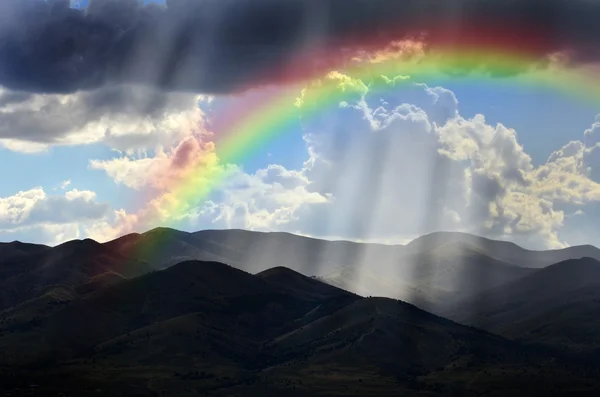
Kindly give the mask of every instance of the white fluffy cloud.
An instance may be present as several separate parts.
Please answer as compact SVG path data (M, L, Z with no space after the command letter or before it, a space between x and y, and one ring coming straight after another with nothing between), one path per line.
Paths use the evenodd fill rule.
M49 195L40 187L22 191L12 196L0 197L0 239L5 240L24 239L28 241L44 242L52 244L79 237L80 233L79 226L91 225L103 219L109 211L108 205L97 202L95 193L91 191L73 189L61 195Z
M57 224L80 222L102 218L108 209L107 205L96 202L96 194L91 191L80 191L76 189L68 191L63 195L49 195L41 188L35 188L27 191L22 191L12 196L0 198L0 228L7 229L44 223Z
M219 195L218 201L211 201L203 207L199 214L199 218L207 225L218 228L245 228L253 230L288 230L294 222L298 222L303 211L308 207L319 206L327 203L332 199L329 195L307 190L310 180L300 171L288 170L279 165L272 165L267 168L258 171L252 175L241 172L236 173L228 182ZM302 232L298 229L291 231Z
M47 244L51 246L82 237L81 231L77 224L63 224L59 225L47 224L42 225L35 225L12 229L0 229L0 241L21 241L31 243Z

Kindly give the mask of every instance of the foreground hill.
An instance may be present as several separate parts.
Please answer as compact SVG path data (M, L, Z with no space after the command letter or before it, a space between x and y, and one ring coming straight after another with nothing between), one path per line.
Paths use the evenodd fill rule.
M474 325L508 337L536 343L544 343L577 351L600 351L600 336L598 332L600 309L600 262L591 258L564 261L539 270L519 280L479 294L463 301L445 314L458 321Z
M78 287L58 289L0 313L0 390L10 393L22 392L35 384L35 395L102 396L212 395L216 396L345 395L391 396L400 393L415 395L478 395L493 390L501 395L548 395L548 390L591 391L600 386L595 380L583 380L597 374L595 368L586 368L545 351L532 348L436 316L403 302L382 298L363 298L280 266L255 275L215 262L186 261L161 271L157 271L81 294ZM31 318L30 313L44 305L53 307Z
M283 286L278 277L258 277L220 263L210 262L187 261L160 272L154 272L104 288L87 295L72 295L70 299L64 299L61 310L47 311L29 324L17 323L9 319L3 320L2 328L9 332L1 339L5 361L14 364L35 362L41 360L40 353L54 356L72 357L87 351L101 342L149 325L193 313L202 313L213 326L230 330L234 333L256 334L266 338L273 336L286 323L314 309L319 305L326 305L333 301L349 302L360 297L300 275L301 284L288 281ZM18 341L34 339L37 334L41 345L31 349L25 348ZM11 318L15 318L21 305L0 315L10 314ZM318 283L304 292L299 287ZM36 304L35 300L22 305L28 308ZM28 350L34 353L31 357L27 355Z

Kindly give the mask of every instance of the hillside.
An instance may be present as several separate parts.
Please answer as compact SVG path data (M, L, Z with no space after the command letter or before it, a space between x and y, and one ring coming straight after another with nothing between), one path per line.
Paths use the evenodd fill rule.
M9 393L32 384L41 395L128 395L153 396L167 389L170 395L236 395L253 396L276 395L356 395L390 396L402 391L408 393L477 395L488 390L503 390L511 395L542 395L551 388L566 390L593 390L597 383L578 379L595 373L593 369L555 357L552 353L534 349L433 315L403 302L384 298L363 298L286 268L278 267L253 275L217 262L186 261L166 269L114 284L108 283L84 294L77 293L76 289L58 289L0 313L0 374L5 380L0 389ZM52 310L37 310L50 302ZM543 380L546 388L537 385Z
M316 298L308 291L306 295L286 294L278 283L274 287L267 281L229 266L214 262L186 261L160 272L155 272L103 288L93 293L72 299L60 311L43 313L33 322L37 326L25 327L21 323L19 328L26 328L26 333L11 333L0 339L0 345L7 359L13 358L18 362L27 362L28 358L21 350L23 346L17 341L40 335L44 346L36 349L34 360L39 360L37 353L44 351L53 356L58 354L67 357L81 353L104 341L149 325L192 313L202 312L222 328L246 329L246 333L258 333L266 338L287 322L316 308ZM321 298L317 301L324 304L339 297L358 298L339 289L308 279L305 283L320 283ZM7 320L2 326L7 330L13 330L16 324ZM290 288L296 289L291 283Z
M508 242L491 240L467 234L442 232L423 236L405 246L355 243L344 241L327 241L281 233L265 233L240 230L209 230L190 233L164 228L158 228L143 234L128 235L104 244L111 250L147 263L156 269L166 268L177 262L189 259L224 262L251 273L257 273L273 267L283 266L304 274L315 276L328 283L365 296L383 296L401 299L416 304L425 309L440 312L440 305L448 305L469 295L516 280L531 273L532 269L558 262L564 259L575 259L586 253L600 257L600 252L594 247L582 246L553 251L530 251Z
M18 241L8 243L0 243L0 264L7 261L33 254L40 253L51 248L44 245L23 243Z
M439 313L466 297L519 279L532 273L535 269L524 268L487 256L475 247L465 243L445 243L422 251L418 250L410 254L403 254L393 266L371 264L358 269L345 266L322 277L324 281L362 294L396 298L412 303L428 311Z
M324 282L364 296L381 296L401 299L438 314L445 314L459 301L488 289L503 285L527 276L536 267L554 258L575 257L585 251L593 253L597 248L581 246L555 251L529 251L508 242L496 241L461 233L436 233L423 236L404 246L398 245L364 244L341 241L327 241L281 233L263 233L238 230L210 230L191 233L165 228L158 228L142 234L131 234L101 245L90 240L69 242L53 248L14 242L0 246L5 254L0 260L3 264L0 274L8 284L0 294L0 309L42 295L47 288L56 285L78 285L79 291L86 293L103 286L155 270L162 270L182 261L195 260L222 262L251 273L258 273L270 268L284 266L297 272L314 276Z
M310 278L290 269L280 266L281 267L272 268L256 274L256 277L266 281L271 286L297 298L306 300L315 299L324 299L345 296L356 296L344 290L324 283L314 278Z
M148 262L157 269L165 268L183 258L201 260L219 260L251 273L256 273L277 266L282 266L308 274L319 275L321 267L336 266L343 264L354 264L360 256L358 253L375 248L390 252L396 251L398 247L378 245L366 245L348 242L334 242L303 237L285 233L266 233L241 230L209 230L189 233L167 228L158 228L142 234L128 235L104 244L111 250Z
M596 331L599 324L596 321L600 312L600 262L590 257L581 259L564 261L539 270L524 278L484 292L463 301L453 310L446 312L447 316L457 321L474 325L508 337L538 343L548 343L556 346L586 350L600 349L600 336Z
M568 247L563 249L538 251L525 249L511 242L494 240L464 233L452 232L436 232L418 238L409 243L406 247L408 251L415 252L421 252L435 248L442 245L451 244L466 244L476 248L483 254L492 258L519 266L531 268L541 268L570 259L577 259L585 257L589 257L600 260L600 250L593 246L587 245Z
M123 256L92 240L74 240L55 247L30 250L28 253L10 258L0 265L0 310L41 295L50 287L58 285L70 286L77 285L90 281L96 276L108 272L124 278L131 278L152 271L151 267L140 261Z

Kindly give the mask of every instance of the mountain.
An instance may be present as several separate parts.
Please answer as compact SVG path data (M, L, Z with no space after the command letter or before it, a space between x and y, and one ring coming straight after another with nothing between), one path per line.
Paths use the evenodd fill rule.
M39 253L50 249L50 247L43 245L23 243L18 241L15 241L10 243L0 243L0 264L7 261L17 258L21 258L31 254Z
M66 287L0 312L0 390L13 395L29 391L32 395L99 396L147 396L170 395L252 396L367 395L371 396L414 395L479 395L493 390L500 395L547 395L550 390L593 392L600 384L595 380L596 370L562 358L544 350L531 347L441 318L400 301L383 298L363 298L286 268L278 267L253 275L224 264L215 262L185 261L169 268L101 287L83 295ZM53 302L51 310L37 312L35 317L20 316L43 302Z
M535 343L542 343L579 351L600 351L600 335L597 330L600 324L597 320L600 314L600 262L591 258L583 258L564 261L539 270L521 279L481 293L466 299L444 314L457 321L473 325L507 337Z
M319 240L282 233L260 233L237 230L186 232L161 228L141 234L132 234L104 244L89 240L72 241L55 247L11 243L1 246L6 254L0 267L0 391L15 395L35 384L38 395L165 395L282 395L462 395L480 395L496 389L500 395L549 395L550 391L591 393L600 386L592 380L600 377L600 342L595 318L600 318L600 264L595 258L572 258L538 269L543 260L594 251L593 246L543 252L525 250L513 244L456 233L440 233L424 236L404 246L395 246ZM523 260L530 257L534 267Z
M258 273L270 268L284 266L300 273L309 274L326 283L365 296L381 296L404 300L431 312L444 315L460 301L486 290L504 285L529 275L538 267L556 258L575 257L585 252L595 255L598 250L590 245L554 251L529 251L509 242L491 240L467 234L439 232L420 237L405 246L319 240L286 233L265 233L240 230L208 230L191 233L165 228L158 228L142 234L131 234L101 245L90 240L69 242L54 248L12 242L2 246L7 254L0 272L8 285L0 295L0 309L44 294L47 288L57 285L78 285L78 292L86 293L137 275L167 268L182 261L195 260L222 262L251 273Z
M444 292L437 301L433 301L433 305L440 305L450 300L455 300L520 279L531 273L533 269L520 267L508 262L497 259L469 243L459 242L449 242L430 249L406 256L403 260L404 270L409 277L404 278L414 285L424 285Z
M422 236L410 242L406 247L407 250L413 252L422 252L442 245L453 244L467 244L478 249L483 254L492 258L519 266L531 268L541 268L570 259L577 259L585 257L589 257L600 260L600 249L590 245L575 246L562 249L538 251L525 249L511 242L494 240L464 233L454 232L437 232Z
M424 249L405 252L392 264L371 262L357 269L350 266L343 266L321 277L322 280L345 289L351 290L363 295L370 295L390 297L412 303L428 311L440 313L460 300L477 293L524 277L536 270L518 266L487 256L471 244L457 242L428 247Z
M285 267L280 266L278 267L269 269L256 274L256 277L266 281L271 287L284 291L289 294L298 298L307 300L312 299L325 299L344 296L356 296L356 295L322 282L314 278L307 277L298 272L292 270Z
M530 274L534 269L566 259L580 258L583 254L600 257L600 250L590 246L573 247L554 251L530 251L509 242L491 240L467 234L440 232L420 237L405 246L399 245L366 244L343 241L326 241L283 233L267 233L238 230L209 230L190 233L164 228L158 228L143 234L128 235L104 244L111 250L147 263L156 269L163 269L184 260L199 260L224 262L251 273L257 273L273 267L283 266L305 274L310 274L327 283L367 296L384 296L406 300L428 310L440 312L439 305L447 306L469 295L513 281Z
M71 241L52 248L27 246L19 250L24 253L9 258L0 265L0 310L7 307L44 294L47 289L59 285L70 286L77 285L87 282L104 273L110 273L125 279L135 277L154 270L143 262L123 256L90 239Z
M209 317L225 318L222 328L232 327L236 329L248 328L247 333L257 333L268 338L273 332L270 327L281 327L286 321L295 319L299 312L308 312L316 308L314 292L319 291L319 302L323 304L338 298L347 298L349 302L359 297L311 279L304 280L303 285L318 284L306 292L289 294L284 291L298 288L289 282L284 288L270 276L267 280L220 263L210 262L186 261L159 272L154 272L109 286L88 294L71 299L62 310L45 313L34 322L39 327L29 327L27 332L44 335L42 341L45 345L37 349L33 361L39 360L38 353L49 352L49 356L62 355L66 357L83 352L103 341L149 325L192 313L200 312ZM11 335L8 345L3 348L6 357L12 357L19 362L27 362L28 357ZM16 324L10 321L4 321L5 330L12 330ZM232 316L236 322L226 316Z
M158 228L142 234L128 235L104 244L110 249L147 262L157 269L165 268L184 259L209 260L218 260L252 273L256 273L277 266L284 266L294 270L316 275L320 273L321 268L326 267L357 263L362 252L375 249L388 253L388 257L393 258L400 247L371 244L361 244L343 241L335 242L304 237L286 233L268 233L239 230L209 230L189 233L167 228Z
M155 269L164 269L186 260L202 260L209 261L227 259L223 262L232 263L228 260L236 258L235 252L227 252L227 247L216 246L208 240L195 239L192 233L189 233L167 228L157 228L142 234L130 234L104 244L107 248L124 256L131 257L148 263Z

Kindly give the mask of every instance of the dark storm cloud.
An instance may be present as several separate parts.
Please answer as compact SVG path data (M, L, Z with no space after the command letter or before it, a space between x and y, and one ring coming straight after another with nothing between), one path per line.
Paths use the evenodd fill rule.
M87 11L70 9L66 0L0 0L0 84L15 90L39 92L67 92L98 87L106 84L143 83L169 90L184 90L208 92L227 92L268 78L272 73L293 60L300 50L316 46L336 46L349 37L379 37L383 40L414 33L414 27L432 30L432 38L468 37L470 23L486 25L492 20L500 28L504 39L526 40L529 30L543 34L539 42L540 56L553 51L568 50L576 61L595 60L599 54L597 40L600 27L596 20L600 12L600 2L587 0L167 0L167 6L143 5L138 0L91 0ZM308 68L313 59L304 59Z

